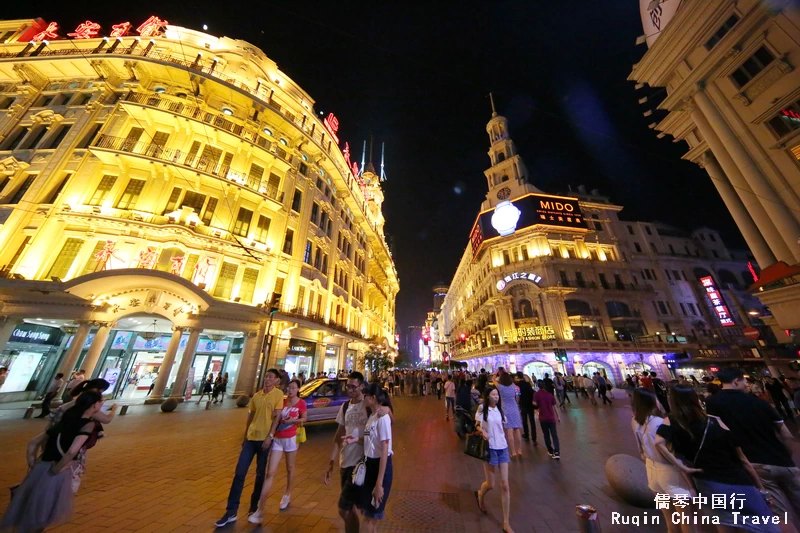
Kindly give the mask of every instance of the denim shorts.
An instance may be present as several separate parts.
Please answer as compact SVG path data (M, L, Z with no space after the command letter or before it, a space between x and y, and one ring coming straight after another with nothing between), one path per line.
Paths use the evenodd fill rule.
M489 450L489 465L494 466L498 466L498 465L511 462L508 450L507 448L500 450L490 449Z

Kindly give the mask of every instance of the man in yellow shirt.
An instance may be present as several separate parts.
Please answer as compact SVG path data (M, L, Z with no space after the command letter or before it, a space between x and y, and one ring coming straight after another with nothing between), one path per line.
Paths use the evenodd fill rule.
M223 527L229 523L236 521L240 499L247 473L254 457L257 457L256 477L249 509L249 514L254 513L257 509L259 499L265 477L268 456L274 434L279 421L284 399L283 392L275 386L281 381L278 369L269 369L265 375L263 389L255 394L250 401L245 435L229 494L226 511L222 518L215 523L216 527Z

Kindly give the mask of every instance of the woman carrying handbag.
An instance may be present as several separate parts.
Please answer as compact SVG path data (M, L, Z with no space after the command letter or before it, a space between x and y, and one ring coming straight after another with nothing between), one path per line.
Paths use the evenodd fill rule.
M697 493L706 497L709 501L701 510L717 518L720 523L717 527L720 533L738 529L754 532L778 533L781 529L775 524L754 524L748 521L744 524L741 516L773 516L767 501L767 494L756 472L740 448L734 441L729 430L719 418L706 415L693 388L686 386L676 386L669 390L670 413L656 432L655 446L663 456L694 483ZM723 508L711 509L711 495L724 495L727 505Z
M474 493L480 511L486 515L485 498L486 494L494 488L496 475L498 471L500 475L502 508L503 514L503 532L508 533L513 533L509 520L510 510L510 488L508 478L508 466L510 459L504 426L505 422L499 392L495 387L487 385L483 397L483 403L479 406L475 416L476 425L489 445L489 454L488 461L484 463L485 480L478 491Z

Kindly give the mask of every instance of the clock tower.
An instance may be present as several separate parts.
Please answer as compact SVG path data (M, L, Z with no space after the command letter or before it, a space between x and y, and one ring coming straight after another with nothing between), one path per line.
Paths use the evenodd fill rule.
M514 142L510 139L508 131L508 120L496 112L492 95L490 94L492 109L492 117L486 127L490 142L490 147L488 153L491 165L484 173L486 177L489 191L486 198L482 205L483 210L492 208L502 201L511 200L532 192L540 193L541 191L527 182L527 170L515 147Z

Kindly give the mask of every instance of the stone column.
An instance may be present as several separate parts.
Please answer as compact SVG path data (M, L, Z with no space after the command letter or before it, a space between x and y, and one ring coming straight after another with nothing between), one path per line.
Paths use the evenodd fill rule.
M2 351L13 333L14 330L23 320L15 317L6 317L5 321L0 329L0 352Z
M763 267L776 263L775 257L755 223L719 163L709 151L701 155L700 165L705 168L722 199L737 225L749 248L755 256L757 263Z
M170 340L153 389L149 397L145 402L147 404L156 403L160 403L164 400L163 396L179 346L182 334L186 327L178 326L173 326L173 332Z
M92 342L84 360L81 366L86 372L86 378L90 380L97 368L98 362L107 342L111 329L112 323L101 322L97 324L99 327Z
M797 241L800 234L800 225L794 217L743 146L737 136L702 87L692 96L694 101L721 142L773 224L775 229L766 230L756 219L758 225L777 258L792 264L800 260L800 245ZM712 151L717 155L717 150L712 147ZM711 146L711 141L707 140Z
M265 324L263 324L258 332L248 332L243 349L242 359L236 382L234 389L233 396L237 397L243 394L250 396L253 395L258 364L261 354L260 350L261 344L264 340Z
M178 400L182 400L185 390L184 386L188 375L188 371L194 359L196 349L199 341L199 337L204 328L192 327L181 361L172 392L170 397Z
M549 325L546 314L544 305L543 300L544 294L540 293L535 296L535 302L540 326Z
M78 329L74 335L70 346L60 362L57 373L63 373L64 377L64 382L56 395L56 399L61 399L64 393L72 371L75 369L75 365L85 343L91 328L91 323L87 322L80 322Z

